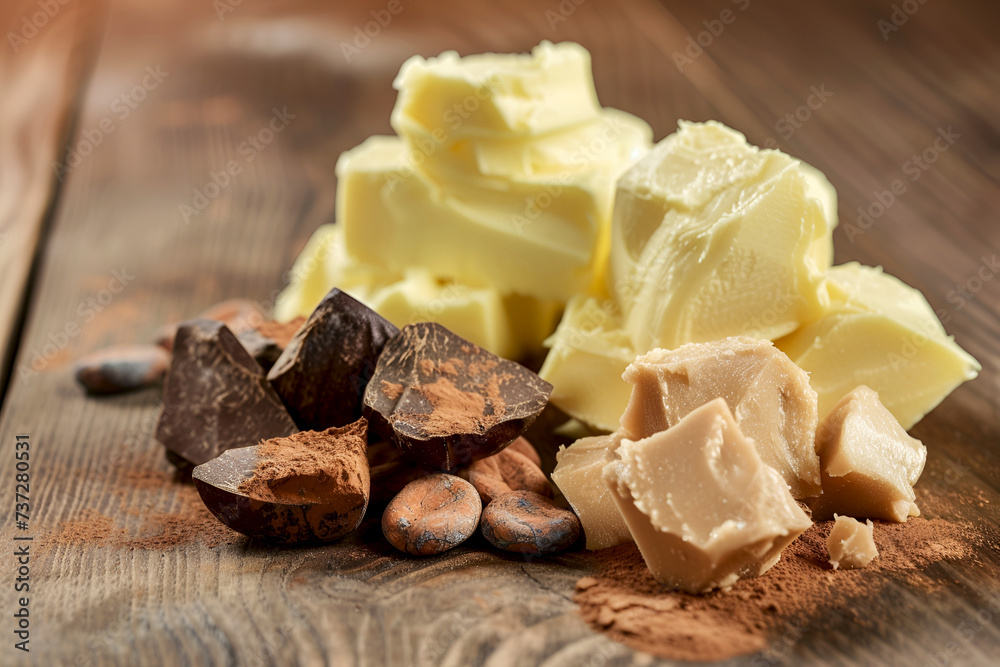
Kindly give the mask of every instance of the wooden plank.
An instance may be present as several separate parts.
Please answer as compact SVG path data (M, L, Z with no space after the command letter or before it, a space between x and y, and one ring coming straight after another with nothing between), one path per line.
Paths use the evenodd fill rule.
M0 5L0 28L5 42L0 50L0 89L4 95L0 108L0 254L0 283L4 288L0 293L0 398L4 391L30 274L60 175L56 165L65 161L63 149L86 74L96 55L97 37L103 14L103 2L70 4L48 3L43 7L29 0L11 0Z
M117 2L74 142L108 118L114 129L68 177L31 305L18 366L74 324L80 331L39 375L16 376L0 419L0 486L11 489L14 435L30 433L32 448L32 549L32 657L37 664L202 664L625 665L657 662L590 630L574 612L574 582L596 567L586 551L534 562L498 555L478 540L436 559L403 558L380 540L374 520L345 542L314 549L280 549L219 535L189 486L174 482L152 435L158 404L156 390L100 400L85 399L73 383L67 359L109 343L147 341L158 324L235 295L271 302L295 254L318 224L332 220L335 157L370 134L387 132L395 71L410 53L524 50L542 39L579 41L591 49L600 99L649 119L658 138L672 131L678 118L720 118L764 142L780 117L802 105L811 85L827 83L835 96L781 146L823 168L842 192L842 210L851 211L898 174L910 151L924 148L937 124L962 120L968 134L854 245L838 231L838 255L880 263L928 292L934 306L948 308L947 287L972 275L972 256L996 246L995 121L980 110L996 107L996 86L983 85L995 74L968 75L998 58L986 9L948 12L924 6L907 27L909 40L886 57L873 23L886 8L864 2L831 9L754 3L683 73L671 55L730 3L631 2L533 3L413 2L348 64L340 47L383 1L339 7L305 1L278 8L245 0L220 16L210 2ZM984 364L983 377L957 393L915 430L932 448L920 498L940 517L967 521L995 541L1000 473L991 445L998 437L997 286L993 282L952 315L949 328ZM932 576L954 582L930 597L896 581L851 617L833 608L781 659L790 662L922 664L958 637L958 625L998 593L997 555L987 542L973 560L937 566ZM993 624L961 644L953 662L985 663L1000 647ZM231 159L242 169L196 216L181 212ZM260 150L239 150L269 123L276 107L295 117ZM8 519L0 529L5 545L17 531ZM28 661L3 646L4 663ZM4 609L15 605L9 588Z

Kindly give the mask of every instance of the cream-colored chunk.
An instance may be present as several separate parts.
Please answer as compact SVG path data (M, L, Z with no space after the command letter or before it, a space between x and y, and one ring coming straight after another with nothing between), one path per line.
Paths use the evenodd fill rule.
M811 389L807 375L769 342L741 337L734 337L710 343L684 345L672 351L654 350L637 358L626 371L623 377L634 385L630 401L621 419L621 425L630 440L647 437L673 426L694 409L717 397L724 398L745 435L752 440L763 461L779 472L797 499L818 495L820 487L819 459L816 453L815 434L818 420L816 392Z
M596 428L607 431L616 431L624 407L627 403L632 389L630 384L622 379L622 372L636 357L621 325L613 303L577 296L570 301L554 335L545 342L551 347L538 375L555 386L550 401L567 413Z
M827 545L830 557L830 562L834 569L859 569L865 567L879 555L874 539L874 526L871 520L862 523L851 517L835 515L835 522L827 541Z
M622 176L618 183L612 227L609 288L622 304L626 326L637 352L659 347L671 349L688 342L701 342L742 334L774 340L818 316L824 303L819 287L831 258L832 222L824 209L830 198L819 196L821 175L814 170L806 173L801 162L779 151L759 149L747 143L745 136L717 122L693 123L681 121L677 132L664 139Z
M817 433L817 449L820 456L822 475L822 494L811 503L816 520L830 518L834 513L857 517L863 517L905 522L909 516L919 516L913 488L923 470L926 458L926 449L920 441L909 436L898 422L879 400L878 394L863 384L845 396L821 424Z
M692 411L670 429L637 441L623 439L603 475L632 535L653 575L665 585L694 593L732 585L741 577L760 575L776 563L783 548L812 523L796 503L778 472L763 463L752 443L741 432L724 399L718 398Z
M827 414L847 392L860 384L868 385L877 391L882 401L904 428L909 429L960 384L976 377L982 366L949 337L931 306L920 292L878 268L849 263L831 268L826 283L829 305L822 317L775 343L798 365L809 372L811 384L818 394L820 414Z
M552 474L552 480L563 494L580 520L586 539L586 549L596 550L607 548L632 539L628 529L603 478L603 470L611 453L615 451L621 440L621 434L581 438L568 447L561 447L557 455L557 464Z

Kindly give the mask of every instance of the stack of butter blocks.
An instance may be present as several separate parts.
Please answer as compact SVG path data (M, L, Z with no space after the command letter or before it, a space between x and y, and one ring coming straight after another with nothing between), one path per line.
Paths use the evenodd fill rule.
M962 383L975 377L982 367L947 335L935 313L921 293L877 268L851 263L833 267L832 233L837 223L836 191L818 170L779 151L755 148L739 133L716 122L681 122L678 131L664 139L617 181L609 257L603 284L571 300L556 332L547 343L552 347L540 375L555 386L551 401L572 416L600 430L613 431L628 400L629 388L621 374L636 356L657 348L673 350L684 344L708 342L741 335L771 341L809 374L822 416L859 384L869 385L906 430Z
M393 85L399 93L390 121L396 136L374 136L341 156L337 164L337 224L321 227L293 270L292 286L278 301L280 319L308 313L325 291L337 284L399 326L415 321L435 321L503 357L520 358L539 353L568 298L593 286L607 253L615 182L622 173L648 150L652 131L644 121L624 112L600 107L594 87L589 53L576 43L542 43L529 54L485 54L461 58L454 51L429 59L416 56L404 63Z
M632 386L631 398L614 434L583 439L560 451L552 478L581 519L589 549L600 549L634 539L654 577L671 587L693 593L732 586L739 578L763 574L778 561L782 550L813 523L799 503L810 506L813 518L832 518L834 514L899 522L918 513L912 488L922 471L927 451L919 441L909 436L868 386L857 387L820 423L817 416L817 396L806 373L770 342L735 336L711 343L683 345L672 351L658 349L637 358L627 369L624 377Z

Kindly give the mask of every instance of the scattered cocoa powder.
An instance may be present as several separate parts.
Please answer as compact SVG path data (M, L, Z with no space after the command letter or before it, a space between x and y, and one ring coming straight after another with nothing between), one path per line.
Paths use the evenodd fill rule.
M173 510L167 511L147 511L126 505L123 497L122 508L126 514L140 519L139 525L130 529L117 524L113 518L93 509L84 509L78 518L61 522L56 530L45 538L45 546L92 545L131 549L164 550L199 542L210 548L239 541L243 537L217 520L204 506L196 489L192 485L173 482L169 474L158 471L136 471L137 488L143 489L176 487L176 493Z
M368 468L365 453L367 446L367 422L363 418L342 428L331 428L324 431L304 431L285 438L273 438L258 445L257 463L252 475L240 484L239 491L258 500L275 501L301 500L316 502L332 502L336 499L353 497L358 488L368 488Z
M382 381L380 387L383 394L391 400L396 400L403 393L403 385L386 381Z
M412 415L422 422L423 429L429 435L444 435L458 431L462 432L468 429L470 420L474 421L481 432L485 432L506 413L506 406L500 393L497 379L491 376L486 392L493 410L491 414L485 414L487 407L486 397L476 391L464 391L455 386L448 378L439 376L435 382L414 387L432 404L433 411L425 415Z
M275 341L281 349L286 348L295 334L305 322L305 317L300 316L288 322L280 322L269 320L262 322L255 327L256 331L262 336Z
M634 543L626 544L594 553L600 571L594 576L579 579L575 598L585 622L633 648L674 660L707 661L720 660L761 651L788 623L807 624L823 610L873 594L892 580L900 580L928 592L939 585L920 571L925 565L942 560L967 558L973 554L972 526L938 519L911 518L906 524L876 523L875 538L880 555L866 570L834 571L829 564L826 543L833 521L817 522L786 549L778 563L761 577L739 581L731 589L698 596L664 589L651 575Z

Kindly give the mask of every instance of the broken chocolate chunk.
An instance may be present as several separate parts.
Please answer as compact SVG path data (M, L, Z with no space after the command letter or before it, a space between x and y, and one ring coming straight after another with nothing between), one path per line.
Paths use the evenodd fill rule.
M521 365L494 355L434 323L410 324L385 346L365 395L364 412L373 430L393 443L412 459L443 470L449 470L495 454L520 435L543 410L553 387Z
M285 404L296 423L304 430L320 430L353 422L361 416L361 405L366 385L374 370L377 359L385 344L400 331L387 320L337 288L328 293L295 335L268 374L268 379Z
M274 438L258 445L227 451L217 458L196 467L193 473L193 481L208 509L227 526L246 535L283 543L326 542L340 538L357 528L364 516L369 498L369 471L366 456L366 423L361 420L342 428L332 428L322 432L302 432L286 438Z
M173 358L166 379L162 408L156 430L156 439L177 455L194 464L204 463L231 449L254 445L265 439L290 435L298 430L278 396L267 382L262 368L251 357L227 326L217 321L199 319L183 323L179 326L175 340Z

